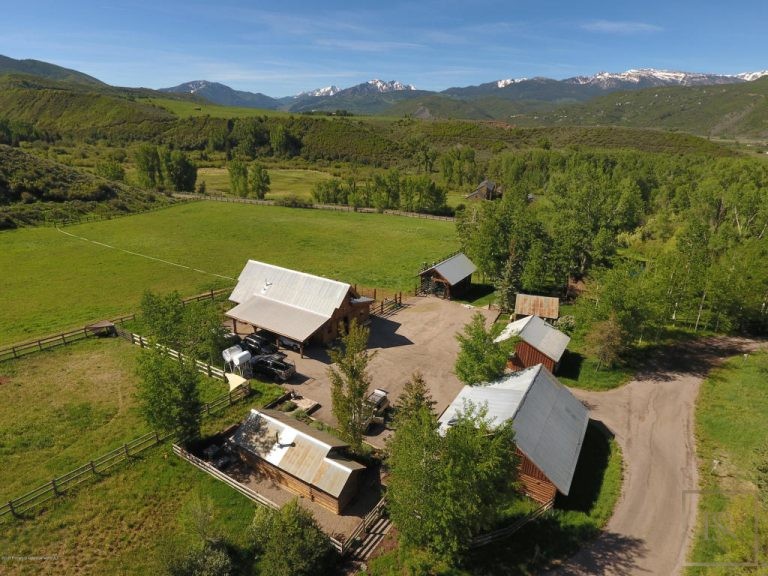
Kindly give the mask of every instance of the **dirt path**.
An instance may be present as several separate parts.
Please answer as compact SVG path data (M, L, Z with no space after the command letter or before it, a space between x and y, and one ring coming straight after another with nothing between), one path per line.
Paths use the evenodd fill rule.
M625 575L636 574L669 576L681 573L695 525L697 508L697 497L684 491L699 489L694 430L695 404L700 384L709 369L723 359L757 348L760 343L738 338L718 338L691 343L660 353L633 381L618 389L605 392L573 391L590 408L592 418L602 421L615 435L624 456L624 479L621 496L613 515L601 536L562 565L547 573L554 575Z

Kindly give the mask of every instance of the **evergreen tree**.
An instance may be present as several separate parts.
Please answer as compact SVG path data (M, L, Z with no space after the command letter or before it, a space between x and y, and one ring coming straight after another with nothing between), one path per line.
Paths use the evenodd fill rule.
M499 344L493 342L493 337L488 329L486 329L484 316L478 312L464 328L463 333L456 335L460 345L460 350L455 363L455 372L460 381L466 384L472 385L494 380L503 373L509 354L509 341Z

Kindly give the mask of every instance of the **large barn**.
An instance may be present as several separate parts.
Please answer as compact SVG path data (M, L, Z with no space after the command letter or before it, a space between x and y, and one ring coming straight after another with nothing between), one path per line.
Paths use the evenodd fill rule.
M302 345L314 341L324 344L331 342L347 329L354 318L360 324L368 322L372 299L359 296L349 284L252 260L249 260L238 278L238 282L229 299L238 304L225 314L235 322L242 322L256 328L261 328L295 341Z
M493 342L499 343L516 336L520 338L515 348L514 354L510 359L510 368L520 369L542 364L551 372L555 372L570 341L570 337L547 323L537 316L527 316L508 324Z
M459 412L465 411L467 403L487 407L487 417L499 424L511 419L515 433L515 440L520 459L519 478L526 494L542 504L550 503L558 492L568 496L589 420L588 410L541 364L509 374L494 382L470 386L465 386L439 419L441 433L446 433Z
M366 466L346 457L344 453L348 445L331 435L316 429L278 411L253 409L231 438L242 460L252 467L289 491L317 503L339 515L358 492L361 476Z
M461 296L467 292L471 285L471 276L477 269L470 259L462 253L458 253L421 271L420 275L421 291L425 293L434 294L443 298L450 299Z

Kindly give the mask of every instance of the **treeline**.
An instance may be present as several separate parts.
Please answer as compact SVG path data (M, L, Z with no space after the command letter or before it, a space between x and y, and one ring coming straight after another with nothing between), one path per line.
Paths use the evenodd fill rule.
M357 207L371 207L380 210L390 209L437 214L448 212L445 190L439 186L427 175L412 176L402 175L396 170L390 170L386 172L374 174L370 179L362 183L358 183L355 177L351 176L345 180L336 178L316 183L312 191L312 198L316 203L349 205Z
M136 169L137 184L144 189L169 190L180 192L185 191L189 192L194 191L197 174L197 167L184 152L156 146L151 144L142 144L135 150L133 158ZM119 165L113 168L116 175L121 168Z
M617 322L626 341L656 335L661 325L683 321L695 328L765 332L768 325L768 267L759 264L768 251L768 166L758 161L739 159L714 159L703 156L673 156L626 152L592 152L535 150L522 153L497 155L489 164L489 175L504 186L503 201L474 203L458 214L457 228L461 245L486 277L498 285L504 304L517 290L565 295L571 282L589 277L591 313L595 320Z
M17 148L0 145L0 229L39 224L46 220L65 220L77 218L87 214L109 216L151 209L169 203L170 199L163 196L141 190L29 154ZM105 162L103 169L107 170L110 162Z

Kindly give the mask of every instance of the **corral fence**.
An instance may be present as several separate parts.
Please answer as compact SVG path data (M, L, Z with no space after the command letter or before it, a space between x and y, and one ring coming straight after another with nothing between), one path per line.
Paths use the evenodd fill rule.
M456 217L442 215L386 209L382 210L378 210L370 207L357 207L349 205L335 204L317 204L310 201L306 201L297 206L302 208L346 212L369 213L381 213L389 215L423 219L454 222ZM267 206L289 206L286 204L272 200L262 200L220 195L210 195L190 194L176 193L174 197L191 200L209 200L219 202L249 204Z
M11 500L0 506L0 518L9 515L17 517L53 499L66 493L87 480L98 477L117 465L139 455L146 450L163 442L175 434L161 434L157 432L151 432L130 441L115 449L94 459L89 462L46 483L16 499ZM249 387L242 386L203 405L201 413L209 415L217 410L227 407L248 397L251 392Z
M78 328L34 340L21 343L0 349L0 362L17 358L33 353L39 352L85 339L98 337L97 332L92 329L90 324L80 328ZM189 297L182 300L185 305L189 303L209 300L215 301L218 296L231 292L231 287L214 290L210 290L204 293ZM109 321L117 326L136 319L136 313L116 317Z
M211 377L226 381L225 371L219 368L191 357L161 344L153 345L171 358L181 361L194 361L195 367L201 373ZM117 328L117 335L142 348L152 347L152 343L149 339L138 334L126 331L121 328Z
M403 307L402 300L402 291L388 291L376 288L359 288L355 283L354 290L362 297L368 297L373 299L370 310L372 315L383 317L390 316L399 309Z
M170 202L162 205L132 212L99 215L91 213L86 214L74 215L62 218L58 218L46 219L41 222L43 226L60 228L60 227L118 219L120 218L158 211L173 207L179 203ZM189 201L196 200L193 198L185 198L181 194L178 199Z
M479 548L500 540L507 538L518 531L530 522L540 517L553 507L554 500L551 500L525 516L524 516L507 526L481 535L476 536L470 540L469 548Z
M231 487L244 496L252 501L275 510L280 510L280 506L272 501L231 477L214 466L177 445L173 444L173 453L187 461L199 469ZM343 557L359 545L373 524L380 518L384 511L386 503L383 497L371 511L367 514L349 537L343 539L339 539L333 536L328 536L330 543Z

